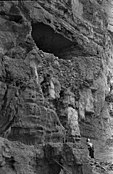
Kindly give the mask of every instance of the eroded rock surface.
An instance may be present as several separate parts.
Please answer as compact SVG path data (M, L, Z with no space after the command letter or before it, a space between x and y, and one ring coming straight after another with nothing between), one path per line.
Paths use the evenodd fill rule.
M94 143L95 149L95 155L100 153L101 146L103 143L103 150L107 142L112 142L113 126L113 73L112 52L113 48L112 41L112 25L108 19L112 13L106 9L111 9L111 5L106 1L96 0L60 0L54 1L50 0L40 1L1 1L0 4L0 136L6 139L0 138L0 170L1 174L6 173L30 174L34 173L41 174L60 174L64 173L79 174L93 174L100 171L96 168L97 162L90 163L88 156L88 152L85 143L85 138L91 138ZM3 149L8 146L7 154Z

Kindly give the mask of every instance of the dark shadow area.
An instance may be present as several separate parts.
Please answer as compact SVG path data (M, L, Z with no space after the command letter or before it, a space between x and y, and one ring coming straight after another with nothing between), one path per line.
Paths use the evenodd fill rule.
M73 57L80 56L88 56L89 54L84 50L83 46L81 46L75 41L77 40L72 41L67 38L64 36L54 31L50 26L40 22L36 22L38 23L32 23L32 34L31 32L32 37L36 44L39 49L45 52L54 54L56 56L63 59L72 59Z
M39 49L40 49L45 52L52 53L56 56L59 56L60 54L63 50L68 48L72 46L73 44L72 42L64 37L60 34L56 33L55 32L51 27L42 23L33 23L32 26L32 36L35 42Z

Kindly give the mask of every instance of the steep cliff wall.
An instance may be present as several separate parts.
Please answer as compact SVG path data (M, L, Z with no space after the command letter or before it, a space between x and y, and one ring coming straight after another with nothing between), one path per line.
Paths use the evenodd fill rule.
M61 172L76 174L91 174L93 170L90 165L87 158L88 154L85 143L85 138L91 138L96 145L101 142L105 144L112 141L113 129L113 108L112 104L113 86L112 39L112 33L111 24L108 19L110 13L111 7L107 1L93 0L40 0L36 1L1 1L0 4L0 86L0 136L7 139L0 138L3 148L9 146L9 151L11 155L4 157L2 147L1 148L1 161L0 172L4 173L35 174L61 174Z

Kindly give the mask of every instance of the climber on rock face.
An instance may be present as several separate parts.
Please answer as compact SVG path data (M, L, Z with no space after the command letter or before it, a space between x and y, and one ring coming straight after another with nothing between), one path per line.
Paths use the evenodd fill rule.
M92 144L89 138L86 139L88 140L86 140L89 152L89 156L92 158L94 158L94 149L93 142Z

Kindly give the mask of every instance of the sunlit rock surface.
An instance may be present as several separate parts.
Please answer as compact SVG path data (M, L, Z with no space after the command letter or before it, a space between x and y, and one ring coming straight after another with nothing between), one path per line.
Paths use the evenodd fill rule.
M59 0L55 1L51 0L40 0L36 1L1 1L0 4L0 136L2 137L0 140L0 174L36 174L62 174L63 172L66 174L96 174L107 172L102 168L103 164L94 160L92 162L88 156L88 152L86 144L86 138L90 138L94 144L95 150L95 157L101 161L106 154L109 153L109 158L106 157L106 161L112 158L111 148L113 131L113 86L112 82L113 74L113 58L112 54L113 50L112 17L112 1L100 0ZM107 170L111 171L112 165L108 168L105 166ZM7 153L3 150L7 147ZM105 150L106 146L109 149Z

